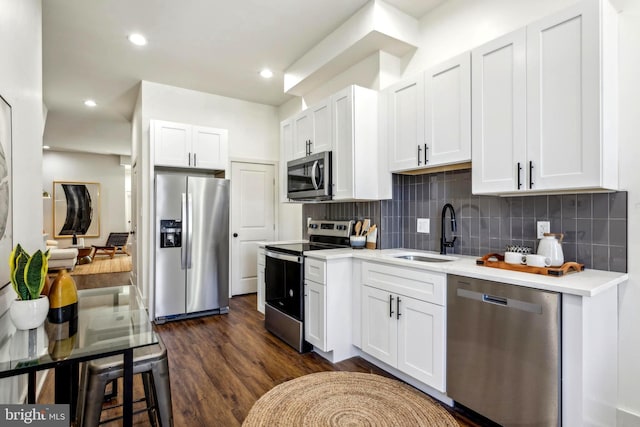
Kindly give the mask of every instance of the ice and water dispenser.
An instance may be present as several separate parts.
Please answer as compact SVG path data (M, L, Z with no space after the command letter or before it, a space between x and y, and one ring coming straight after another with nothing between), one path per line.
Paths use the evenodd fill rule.
M160 248L181 247L182 220L160 220Z

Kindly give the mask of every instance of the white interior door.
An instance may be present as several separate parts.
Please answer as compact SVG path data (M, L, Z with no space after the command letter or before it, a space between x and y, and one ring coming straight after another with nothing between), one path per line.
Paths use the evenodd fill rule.
M235 162L231 162L231 254L231 296L236 295L257 292L257 243L261 241L272 241L275 237L275 165Z

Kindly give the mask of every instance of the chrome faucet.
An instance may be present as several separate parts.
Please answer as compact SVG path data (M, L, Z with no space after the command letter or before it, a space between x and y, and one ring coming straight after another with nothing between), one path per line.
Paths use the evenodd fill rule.
M451 228L452 232L456 232L457 226L454 208L451 204L448 203L443 206L442 212L441 223L440 254L446 254L446 247L454 247L454 243L456 238L454 235L451 241L446 240L445 220L447 209L450 213Z

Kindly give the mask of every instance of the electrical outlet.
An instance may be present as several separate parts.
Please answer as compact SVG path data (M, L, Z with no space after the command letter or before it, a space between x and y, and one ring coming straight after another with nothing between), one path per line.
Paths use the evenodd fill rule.
M550 233L550 222L548 221L537 221L537 238L539 239L544 237L544 233Z
M428 218L418 218L417 221L417 232L420 233L424 233L429 234L430 232L430 219Z

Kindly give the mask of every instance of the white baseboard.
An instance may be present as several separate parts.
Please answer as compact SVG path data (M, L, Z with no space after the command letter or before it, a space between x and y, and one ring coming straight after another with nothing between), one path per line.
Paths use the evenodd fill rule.
M640 414L635 413L619 408L617 410L617 427L640 427Z

